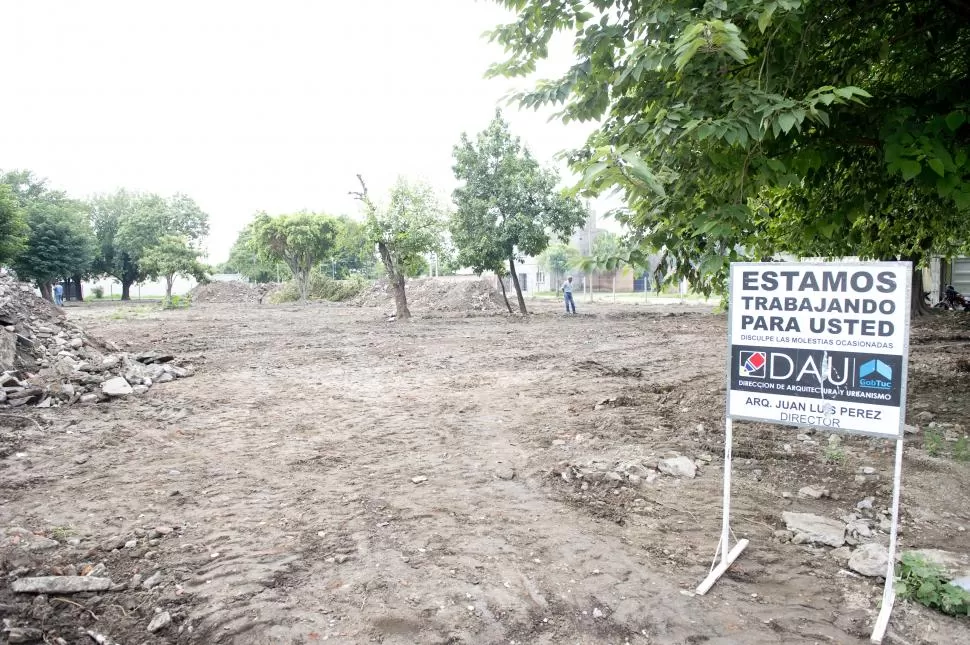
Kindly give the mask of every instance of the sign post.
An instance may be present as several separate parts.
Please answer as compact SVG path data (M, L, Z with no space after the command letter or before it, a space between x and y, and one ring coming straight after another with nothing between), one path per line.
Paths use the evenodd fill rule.
M707 592L749 543L743 539L730 548L730 506L731 450L734 419L803 427L816 427L831 432L860 434L896 440L892 520L885 589L881 608L872 635L872 643L882 643L895 597L893 589L904 430L912 266L910 262L824 263L732 263L730 273L729 343L722 530L718 550L721 560L696 590L699 595Z

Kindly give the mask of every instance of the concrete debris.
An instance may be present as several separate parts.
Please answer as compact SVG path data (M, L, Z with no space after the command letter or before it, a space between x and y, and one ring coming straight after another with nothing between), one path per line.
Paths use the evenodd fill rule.
M281 283L252 284L240 281L214 281L207 284L199 284L188 293L192 303L245 304L255 304L268 303L270 294L281 287Z
M818 486L805 486L798 490L798 496L802 498L813 499L820 499L829 495L829 491L828 490Z
M0 269L0 408L13 408L25 406L56 407L81 403L91 404L136 394L144 394L152 385L190 376L195 372L193 367L178 360L172 354L156 351L129 353L112 343L87 334L79 325L65 318L64 311L36 295L33 286L17 281Z
M87 592L106 591L113 585L112 581L108 578L88 576L43 576L39 577L21 578L11 583L11 590L16 593L55 594L67 594Z
M694 461L685 456L678 456L661 459L658 463L658 470L662 473L677 477L684 477L691 478L695 477L697 467Z
M845 542L845 524L840 521L808 513L783 512L782 516L788 530L792 531L795 535L793 542L798 544L815 543L836 547L841 547Z
M848 561L848 567L852 570L864 576L871 577L885 576L887 570L888 560L888 551L886 547L880 544L872 543L860 545L850 557Z

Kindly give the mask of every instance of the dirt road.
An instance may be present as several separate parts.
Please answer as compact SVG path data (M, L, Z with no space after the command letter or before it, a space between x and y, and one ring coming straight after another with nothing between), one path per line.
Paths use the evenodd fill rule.
M503 316L420 316L410 323L385 323L380 310L337 306L199 306L175 312L95 308L70 310L89 330L112 340L196 357L196 376L153 387L144 398L32 414L41 428L7 419L0 483L0 526L22 526L60 541L44 565L53 570L102 562L113 581L140 583L132 590L36 601L0 592L4 615L75 643L91 643L87 629L120 643L514 643L771 644L867 642L882 583L855 575L822 548L778 542L782 511L795 510L840 517L869 495L883 508L890 501L891 445L877 440L845 438L840 459L826 458L827 434L799 442L796 430L746 425L737 427L734 531L753 545L705 598L689 593L706 574L716 547L719 525L725 336L724 318L697 307L582 307L586 314L566 318L550 303L528 319ZM970 467L953 459L928 456L918 435L906 450L903 545L970 551ZM954 358L967 355L966 331L949 327L916 328L911 373L910 413L931 410L939 421L962 421L969 409L970 375L953 369ZM613 472L621 463L649 463L674 452L702 461L695 479L663 475L644 485L568 482L568 466ZM970 643L967 624L903 603L894 612L888 643ZM833 496L814 500L782 495L808 485L825 486ZM145 630L156 611L168 611L173 623L150 635ZM859 467L875 467L876 475L857 480ZM160 583L147 590L142 582L158 571Z

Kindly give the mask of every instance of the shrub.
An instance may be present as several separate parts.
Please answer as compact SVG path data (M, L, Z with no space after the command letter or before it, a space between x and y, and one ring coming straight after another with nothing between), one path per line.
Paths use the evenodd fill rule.
M104 296L104 288L100 285L96 285L91 290L95 299L102 299Z
M948 582L941 568L911 553L902 555L895 587L896 594L901 598L914 600L928 607L952 616L970 616L970 593Z
M359 276L354 276L346 280L335 280L319 273L313 273L310 278L308 293L308 299L341 302L355 297L365 290L370 282ZM274 303L295 302L300 300L299 286L291 279L271 295L270 301Z

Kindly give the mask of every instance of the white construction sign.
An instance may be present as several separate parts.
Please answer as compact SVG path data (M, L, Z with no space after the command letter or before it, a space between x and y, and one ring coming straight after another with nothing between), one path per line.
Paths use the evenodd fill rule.
M889 437L902 436L906 383L906 356L908 347L911 269L909 263L821 264L738 263L731 266L730 344L728 415L732 418L820 428L833 431L850 431Z
M732 263L730 273L729 350L727 364L727 410L725 428L724 481L721 538L710 573L698 587L697 594L705 594L749 545L746 538L731 543L730 504L733 422L741 420L820 428L828 432L850 432L895 439L896 447L891 530L884 595L871 640L880 644L886 631L894 599L894 571L904 432L912 265L905 262L846 263Z

